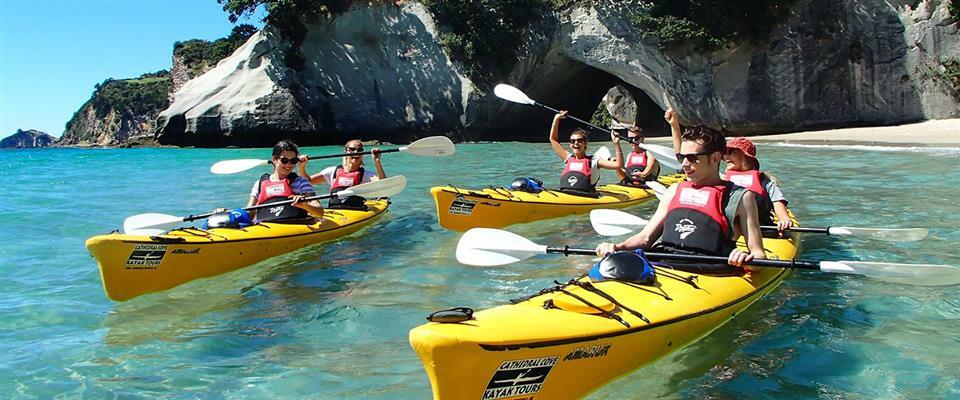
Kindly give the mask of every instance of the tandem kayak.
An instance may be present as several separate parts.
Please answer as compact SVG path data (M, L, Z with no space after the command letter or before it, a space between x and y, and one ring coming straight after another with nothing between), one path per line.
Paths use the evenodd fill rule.
M430 188L434 199L439 222L442 227L456 231L465 231L475 227L492 228L502 228L510 225L588 212L600 208L620 208L636 205L655 198L654 190L614 184L597 186L597 196L589 196L577 195L549 189L536 193L493 187L479 190L459 188L451 185ZM667 186L684 180L683 174L658 177L659 182Z
M387 199L367 200L367 210L326 209L323 218L312 224L259 223L245 228L217 228L206 230L194 228L180 228L155 236L132 235L116 233L94 236L86 241L86 246L98 264L105 292L109 299L123 301L145 294L165 290L201 278L209 277L246 267L266 259L296 250L309 245L346 236L370 224L387 211L389 203Z
M698 274L657 266L657 282L653 286L617 281L592 282L587 278L581 278L543 290L527 299L474 313L472 319L457 323L430 322L410 330L409 341L422 362L431 383L434 399L561 399L581 397L615 379L684 347L715 330L763 296L776 288L790 273L790 269L758 268L750 272L724 276ZM782 239L764 239L764 247L770 259L793 259L797 253L799 241L797 235Z

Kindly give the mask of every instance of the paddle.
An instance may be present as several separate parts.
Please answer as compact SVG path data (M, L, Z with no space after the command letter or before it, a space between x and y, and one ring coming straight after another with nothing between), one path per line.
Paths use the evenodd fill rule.
M215 212L201 214L182 217L157 213L148 213L135 215L125 219L123 226L124 233L135 235L157 235L174 228L181 223L206 218L216 214ZM303 200L306 201L329 198L335 196L342 197L357 196L374 198L391 196L401 192L406 187L406 180L404 176L400 175L354 186L334 194L327 194L308 197ZM292 204L293 200L264 204L243 208L248 211L288 204Z
M943 286L960 284L960 268L947 265L887 263L883 262L839 261L758 260L753 260L748 264L755 267L768 267L816 270L821 272L860 275L888 282L925 286ZM478 266L491 266L509 264L542 254L553 253L568 255L597 255L593 249L572 249L568 247L551 247L534 243L526 238L507 231L485 228L472 228L461 237L456 250L456 258L460 263ZM652 261L665 260L677 260L708 263L727 263L727 257L717 256L685 255L665 253L645 252L646 256Z
M398 152L404 152L420 156L445 156L454 154L455 150L453 142L448 138L444 136L433 136L418 140L406 146L392 149L381 150L380 154ZM211 166L210 171L215 174L231 174L245 171L258 166L267 165L271 164L271 160L255 159L236 159L234 160L227 160L218 162ZM370 154L372 154L372 150L358 153L343 153L330 155L316 156L308 156L310 160Z
M518 89L512 86L504 84L497 84L494 89L494 94L500 98L515 103L539 106L558 114L560 110L553 108L537 102L531 99L524 93ZM630 140L630 138L617 133L617 136L626 141L636 144L637 146L654 154L656 159L661 163L671 169L680 169L680 164L676 160L676 154L672 149L662 146L640 143ZM581 123L600 132L609 133L609 129L605 129L573 116L568 116L568 118Z
M791 231L810 233L821 233L836 236L854 236L892 242L918 241L927 236L928 230L924 228L879 228L837 227L815 228L807 227L790 227ZM591 210L590 217L591 225L598 234L605 236L620 236L641 228L647 224L647 220L622 211L605 209ZM777 226L760 226L763 231L778 231Z

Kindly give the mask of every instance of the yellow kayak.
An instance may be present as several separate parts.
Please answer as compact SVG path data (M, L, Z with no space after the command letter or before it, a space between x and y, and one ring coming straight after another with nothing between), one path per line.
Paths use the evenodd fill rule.
M515 224L540 220L587 212L600 208L621 208L639 204L656 197L652 190L614 184L597 186L598 197L581 196L548 189L539 193L532 193L503 188L467 189L450 186L432 187L431 192L435 202L437 215L441 226L454 231L465 231L475 227L500 228ZM683 174L658 177L660 182L667 186L684 180Z
M567 399L581 397L615 379L684 347L716 329L773 289L790 274L790 269L758 268L749 273L732 276L712 276L656 267L657 286L650 286L612 281L595 282L591 288L587 277L550 289L523 301L476 312L473 319L458 323L428 323L415 328L409 334L410 343L419 356L431 382L435 399ZM792 259L797 253L799 240L794 236L783 239L764 239L764 246L770 259ZM613 315L606 315L581 301L587 301Z
M216 228L205 230L194 228L176 229L157 236L127 235L116 232L92 237L86 241L86 247L98 263L105 292L111 300L124 301L144 294L165 290L201 278L209 277L235 270L306 246L351 234L370 224L388 209L389 200L367 200L368 211L327 209L323 218L312 224L259 223L245 228Z

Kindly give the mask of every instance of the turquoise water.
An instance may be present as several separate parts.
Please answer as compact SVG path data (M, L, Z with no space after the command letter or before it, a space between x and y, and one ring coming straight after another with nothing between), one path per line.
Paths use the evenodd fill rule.
M206 172L215 160L268 156L268 149L137 149L113 150L49 149L0 152L0 170L5 185L0 186L0 398L196 398L430 398L429 382L407 340L407 332L432 311L453 306L491 307L580 273L591 259L543 257L508 266L482 268L459 265L452 254L460 234L439 228L428 192L430 186L454 183L467 187L509 183L515 176L538 175L553 184L561 167L546 144L458 144L457 155L445 160L398 154L383 156L388 174L405 174L410 183L381 222L356 235L289 254L239 271L117 304L104 298L95 263L83 246L85 238L119 228L124 217L148 211L184 215L223 206L242 206L259 171L217 177ZM960 287L924 288L884 283L850 276L798 273L733 321L696 344L600 389L592 398L960 398ZM793 210L806 225L930 227L932 235L922 242L895 244L852 238L804 237L804 257L960 264L957 248L960 241L960 149L825 147L773 145L760 145L762 165L780 177ZM591 246L600 240L582 215L510 228L543 244ZM338 147L308 148L309 154L336 153ZM648 216L653 204L630 210Z

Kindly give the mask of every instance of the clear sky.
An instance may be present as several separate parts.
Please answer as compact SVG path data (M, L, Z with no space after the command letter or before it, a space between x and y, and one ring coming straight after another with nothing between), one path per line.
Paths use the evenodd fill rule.
M39 129L59 138L67 121L91 95L95 84L109 78L132 78L148 72L171 68L173 43L195 38L213 40L228 35L233 27L217 0L0 0L0 137L6 137L21 129ZM239 22L262 27L261 14Z

